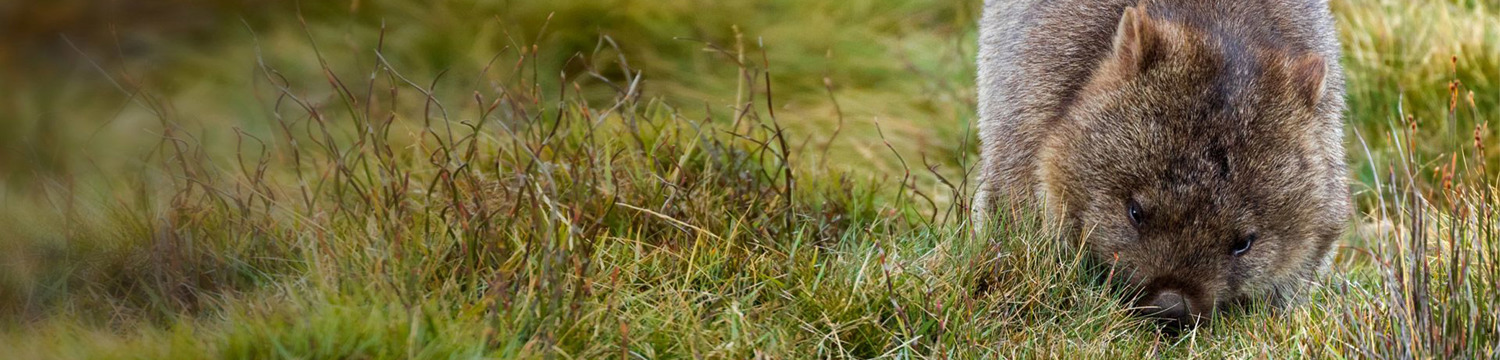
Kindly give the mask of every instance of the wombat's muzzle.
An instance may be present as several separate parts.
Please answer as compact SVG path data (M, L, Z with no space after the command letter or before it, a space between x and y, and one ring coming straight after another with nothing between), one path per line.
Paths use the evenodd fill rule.
M1139 309L1141 314L1161 321L1166 330L1173 332L1191 326L1193 322L1193 314L1190 303L1182 293L1174 290L1166 290L1157 293L1147 299Z

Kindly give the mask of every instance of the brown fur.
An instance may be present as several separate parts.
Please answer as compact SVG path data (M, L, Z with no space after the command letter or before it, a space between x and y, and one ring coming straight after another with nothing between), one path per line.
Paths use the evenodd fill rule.
M1146 299L1165 290L1183 294L1193 315L1204 316L1228 302L1264 298L1279 304L1291 297L1317 272L1344 227L1350 205L1342 143L1343 79L1331 16L1326 2L1313 0L991 0L986 2L980 37L980 136L982 144L981 190L976 199L976 215L982 219L997 212L1035 206L1064 226L1066 236L1083 241L1094 256L1126 272L1126 281L1142 288ZM1131 201L1139 203L1144 219L1137 226L1126 210ZM1251 235L1256 236L1248 251L1235 257L1230 249Z

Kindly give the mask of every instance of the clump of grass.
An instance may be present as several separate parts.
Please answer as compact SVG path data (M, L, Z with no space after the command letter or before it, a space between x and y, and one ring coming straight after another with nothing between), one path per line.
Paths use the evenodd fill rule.
M730 119L688 119L670 104L641 95L642 74L623 62L591 65L620 67L615 78L589 67L583 78L537 78L535 46L506 49L470 78L444 84L442 74L418 82L397 70L377 44L363 83L350 83L319 58L325 78L313 93L258 56L257 72L271 132L233 129L234 152L219 156L165 105L144 98L165 132L148 171L166 175L160 183L140 183L144 194L129 201L149 211L120 211L123 220L161 229L112 238L67 240L115 246L99 254L68 246L63 260L36 265L51 271L124 253L166 257L109 268L109 274L64 272L47 280L64 285L55 297L33 296L43 286L24 281L14 287L34 318L82 318L135 328L134 309L153 309L164 325L212 328L214 348L234 356L377 356L455 354L620 356L712 353L725 357L816 352L874 357L886 350L929 351L942 337L923 338L920 328L939 324L910 298L939 296L956 305L968 293L960 283L921 291L926 276L897 274L957 231L925 229L941 210L908 174L888 193L865 181L802 164L778 120L764 63L737 62L747 93ZM143 299L113 308L67 307L56 299L112 302L122 291L139 291ZM364 312L391 319L381 330L343 332ZM615 88L613 101L596 104L580 96L582 86ZM24 258L47 242L42 231L12 243ZM450 336L475 336L468 347L431 332L456 327L484 329ZM222 280L188 281L243 270L246 287ZM445 86L469 86L470 99L439 98ZM199 308L234 319L213 322ZM176 281L119 283L110 279L143 280L165 278ZM804 170L828 180L798 180ZM799 327L790 322L822 318ZM191 266L162 268L184 261Z
M1442 358L1485 358L1500 355L1500 273L1496 256L1500 256L1500 215L1496 209L1500 188L1490 167L1487 145L1493 143L1493 136L1472 97L1462 100L1461 94L1470 93L1455 79L1448 88L1452 95L1445 118L1429 119L1406 118L1405 126L1393 127L1385 140L1396 145L1399 158L1383 166L1370 165L1384 173L1371 175L1378 180L1370 190L1373 200L1366 218L1373 224L1363 240L1380 285L1353 299L1371 302L1343 315L1340 332L1356 355L1385 358L1437 357ZM1468 144L1432 159L1424 158L1414 147L1421 128L1417 121L1444 122L1438 127L1454 127L1461 118L1469 120Z

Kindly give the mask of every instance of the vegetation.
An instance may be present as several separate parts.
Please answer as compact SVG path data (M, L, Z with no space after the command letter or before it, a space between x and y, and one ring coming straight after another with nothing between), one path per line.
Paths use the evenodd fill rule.
M718 3L690 1L420 2L388 1L251 6L228 0L181 7L210 20L174 27L132 23L116 34L97 35L99 24L29 42L36 55L1 57L0 83L12 84L0 130L0 349L19 358L472 358L604 358L1057 357L1492 358L1500 355L1500 203L1496 136L1488 125L1500 103L1500 5L1490 1L1334 0L1350 82L1349 146L1360 210L1330 270L1303 304L1290 308L1237 310L1184 334L1169 335L1130 313L1077 250L1056 242L1025 216L1001 220L993 238L972 237L967 208L975 159L973 57L978 1L772 1Z

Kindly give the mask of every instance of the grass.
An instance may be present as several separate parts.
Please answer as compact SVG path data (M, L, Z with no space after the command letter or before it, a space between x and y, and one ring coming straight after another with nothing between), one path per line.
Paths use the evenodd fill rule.
M471 358L592 358L1063 357L1488 358L1500 355L1500 237L1496 231L1495 137L1487 124L1497 105L1496 3L1486 2L1335 1L1351 81L1350 148L1361 215L1339 248L1335 264L1304 303L1283 311L1254 309L1222 315L1211 325L1173 337L1130 315L1107 286L1094 285L1101 272L1026 218L1004 219L993 241L969 236L966 205L974 156L972 60L975 3L947 1L762 2L713 6L690 2L620 2L417 4L397 1L276 7L200 31L216 41L195 44L172 38L143 45L150 56L118 55L85 39L70 39L75 68L4 73L26 85L9 102L0 214L0 347L21 358Z

